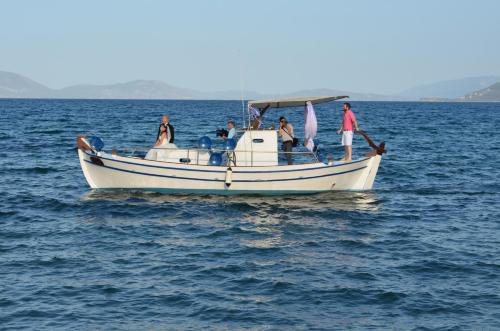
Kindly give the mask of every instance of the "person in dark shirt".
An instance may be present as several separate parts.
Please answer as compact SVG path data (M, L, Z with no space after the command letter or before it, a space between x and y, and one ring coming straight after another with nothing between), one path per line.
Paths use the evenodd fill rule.
M279 119L280 125L278 131L278 136L282 138L282 149L285 153L288 163L288 165L292 165L293 161L292 154L291 154L293 146L294 132L292 124L288 123L285 117L281 116Z
M164 115L162 118L162 121L159 126L157 136L156 142L157 141L160 139L161 133L161 128L162 126L165 127L167 134L168 143L174 143L174 128L169 122L169 117L168 115Z

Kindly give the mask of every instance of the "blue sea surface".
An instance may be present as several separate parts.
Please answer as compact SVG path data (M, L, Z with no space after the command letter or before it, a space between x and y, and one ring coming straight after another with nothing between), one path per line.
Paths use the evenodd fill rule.
M0 330L450 330L500 330L500 105L496 103L447 103L351 102L361 127L376 141L386 140L387 148L372 191L272 197L244 196L178 195L124 191L116 192L91 191L82 175L75 148L77 134L96 134L105 141L105 149L146 148L153 144L161 114L169 114L176 131L176 144L193 147L200 136L211 136L231 118L241 127L242 109L240 101L47 100L2 100L0 106ZM337 160L343 154L339 136L334 133L341 121L341 102L315 106L319 124L318 142L323 153L332 153ZM265 126L276 125L279 115L287 116L302 137L303 109L269 110ZM370 149L360 135L354 135L354 157L360 157Z

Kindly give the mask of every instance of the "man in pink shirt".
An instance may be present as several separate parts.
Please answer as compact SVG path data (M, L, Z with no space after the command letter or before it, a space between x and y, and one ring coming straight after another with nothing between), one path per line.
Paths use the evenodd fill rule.
M337 132L338 134L342 133L342 144L345 150L345 157L340 161L345 161L347 162L352 161L352 148L353 130L354 127L357 132L359 129L354 113L351 110L351 105L348 103L344 103L343 108L343 119L342 124L340 128Z

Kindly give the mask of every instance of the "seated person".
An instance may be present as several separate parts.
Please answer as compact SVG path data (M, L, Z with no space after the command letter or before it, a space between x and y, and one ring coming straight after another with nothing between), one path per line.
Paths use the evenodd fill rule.
M174 127L170 124L169 117L168 115L164 115L162 118L162 121L158 129L157 140L160 138L161 131L161 127L164 126L166 130L167 134L168 142L170 143L174 143Z
M169 142L168 129L167 125L160 125L159 133L158 138L153 148L149 150L144 159L151 160L158 160L156 161L166 160L169 149L175 149L177 148L175 144Z
M236 138L236 132L235 123L234 121L230 121L227 123L227 127L229 131L228 134L227 138L229 139Z

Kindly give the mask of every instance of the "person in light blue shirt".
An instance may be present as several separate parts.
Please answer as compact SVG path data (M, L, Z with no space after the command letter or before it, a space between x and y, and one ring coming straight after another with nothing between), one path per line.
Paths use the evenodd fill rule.
M235 123L234 121L230 121L227 123L228 133L227 139L236 138L236 132Z

